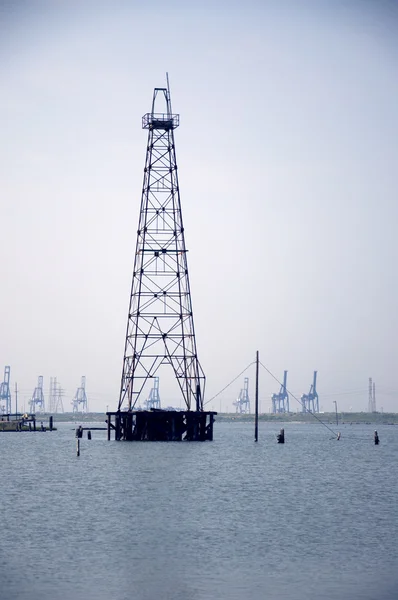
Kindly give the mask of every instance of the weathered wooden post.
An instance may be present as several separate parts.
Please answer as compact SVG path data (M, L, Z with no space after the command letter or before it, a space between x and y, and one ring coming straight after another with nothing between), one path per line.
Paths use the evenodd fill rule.
M284 444L285 442L285 440L284 429L282 428L277 436L277 443Z
M80 438L77 438L76 443L76 452L78 458L80 455Z
M87 435L87 439L90 440L91 440L91 432L92 431L88 430Z
M120 418L120 412L119 410L115 416L115 439L116 441L120 441Z
M109 414L107 416L107 440L110 441L111 437L111 418Z
M379 443L379 438L378 433L375 429L374 436L374 441L375 445L378 445Z
M53 416L50 416L49 419L49 428L51 432L53 429Z

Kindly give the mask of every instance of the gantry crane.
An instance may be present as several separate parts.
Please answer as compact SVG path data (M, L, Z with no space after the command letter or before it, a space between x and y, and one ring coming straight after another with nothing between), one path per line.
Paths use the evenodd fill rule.
M319 413L319 400L316 388L317 375L317 371L314 371L313 383L311 385L310 390L308 394L303 394L301 397L302 408L302 412L308 412Z
M161 409L159 390L159 377L154 377L154 384L149 394L148 398L144 401L144 405L146 410L157 409Z
M88 413L88 403L85 388L86 379L83 375L81 379L81 384L79 388L78 388L72 401L73 413L81 412L82 413Z
M0 411L6 414L11 414L11 404L10 381L10 366L5 366L4 376L4 380L0 385Z
M271 398L272 400L272 413L289 413L289 397L286 386L287 382L287 371L284 371L283 383L278 394L274 393Z
M43 389L43 376L38 376L38 384L35 388L33 392L32 397L29 402L30 408L30 413L40 412L45 413L45 405Z
M249 378L245 377L244 380L244 385L239 394L237 400L233 403L236 408L236 413L246 414L250 413L250 402L248 390L249 386Z

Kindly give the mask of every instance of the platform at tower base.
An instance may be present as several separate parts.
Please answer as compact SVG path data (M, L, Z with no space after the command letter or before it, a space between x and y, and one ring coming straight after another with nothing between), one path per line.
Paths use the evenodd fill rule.
M111 432L114 431L114 440L119 441L209 441L213 440L213 428L215 412L195 411L170 411L158 409L153 409L149 411L129 411L107 412L107 424L108 440L111 440Z

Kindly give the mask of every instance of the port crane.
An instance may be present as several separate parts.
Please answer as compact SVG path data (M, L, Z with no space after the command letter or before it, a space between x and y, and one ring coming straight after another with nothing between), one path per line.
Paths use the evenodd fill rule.
M146 410L157 409L161 408L160 402L159 387L159 377L154 377L154 383L152 388L150 391L148 398L144 402L144 407Z
M249 378L245 377L244 380L244 385L239 394L237 400L233 404L236 408L236 413L245 414L250 413L250 402L248 390L249 386Z
M314 371L313 382L311 385L310 390L308 394L304 394L301 396L302 410L303 413L308 412L319 413L319 401L318 394L316 389L317 375L317 371Z
M289 395L286 388L287 380L287 371L284 371L284 376L279 393L274 393L271 398L272 402L272 413L276 414L279 413L289 413Z

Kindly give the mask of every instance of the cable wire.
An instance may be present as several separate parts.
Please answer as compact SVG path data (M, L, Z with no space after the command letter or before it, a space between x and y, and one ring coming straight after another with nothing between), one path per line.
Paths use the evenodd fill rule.
M309 413L317 420L337 437L337 433L333 430L319 418L317 417L315 413L308 409L305 411ZM283 385L273 373L260 361L259 360L260 365L264 368L269 375L271 375L279 385ZM286 388L285 388L289 395L293 397L302 406L304 406L302 402L291 392Z
M212 401L224 391L238 379L242 374L246 372L248 368L254 364L256 363L253 361L240 373L222 389L216 394L211 398L205 402L204 402L203 406L204 406Z

